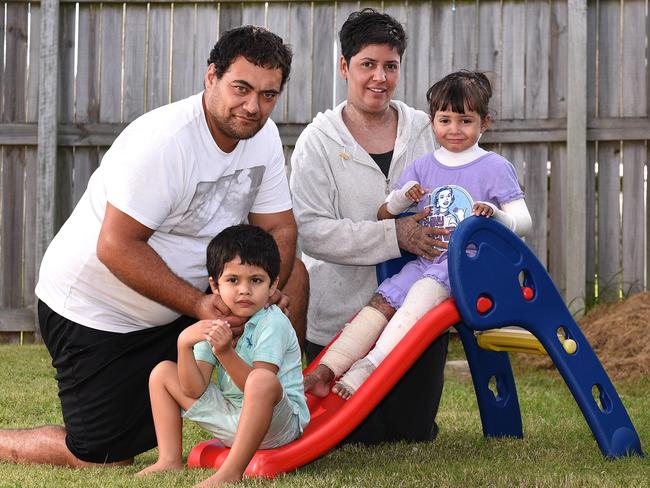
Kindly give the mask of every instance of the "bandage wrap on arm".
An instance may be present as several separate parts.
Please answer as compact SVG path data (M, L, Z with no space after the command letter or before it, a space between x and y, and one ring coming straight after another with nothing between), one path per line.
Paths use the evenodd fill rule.
M532 220L524 199L518 199L504 204L502 210L492 203L481 201L475 203L481 203L487 205L493 209L494 213L493 217L521 237L523 237L529 233L532 227Z
M413 201L406 196L406 193L419 182L412 180L406 183L401 189L393 190L388 196L386 200L387 206L386 208L389 213L393 215L398 215L404 211L413 204Z
M355 361L365 356L372 348L388 322L384 315L373 307L365 306L343 330L342 332L321 358L320 363L328 367L338 377L349 369Z

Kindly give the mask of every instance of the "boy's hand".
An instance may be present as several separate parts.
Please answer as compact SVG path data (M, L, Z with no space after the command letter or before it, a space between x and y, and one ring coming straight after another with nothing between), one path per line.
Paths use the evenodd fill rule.
M209 332L212 326L212 320L201 320L183 330L179 335L178 340L179 347L192 347L196 344L206 339Z
M492 216L494 212L493 208L489 205L485 203L481 202L476 202L473 206L472 210L472 214L476 216L483 216L488 218Z
M408 189L405 193L406 198L413 202L419 202L422 198L428 191L424 189L417 183Z
M233 334L228 323L222 320L215 320L212 321L206 337L212 348L213 352L216 356L233 349L235 342L233 339Z

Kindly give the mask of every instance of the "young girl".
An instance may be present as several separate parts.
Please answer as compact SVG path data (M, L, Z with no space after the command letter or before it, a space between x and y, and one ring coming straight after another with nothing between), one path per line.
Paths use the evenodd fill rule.
M413 162L403 173L394 190L378 211L378 219L394 218L414 204L419 211L429 207L430 213L421 223L428 226L452 230L468 215L492 216L523 237L531 227L531 219L512 164L499 155L484 150L478 146L478 141L489 124L488 104L492 94L491 86L486 76L480 72L460 71L449 75L433 85L427 93L433 130L440 149ZM333 387L333 391L347 399L355 392L418 320L428 311L451 295L447 267L447 252L443 253L432 261L421 257L405 265L401 271L381 284L367 306L360 311L328 350L313 373L305 377L305 390L320 396L327 395L329 382L347 371Z

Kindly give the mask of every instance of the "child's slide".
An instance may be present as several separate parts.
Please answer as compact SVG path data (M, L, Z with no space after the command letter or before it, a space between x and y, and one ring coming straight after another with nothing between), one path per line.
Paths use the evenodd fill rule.
M271 478L281 473L291 471L316 459L332 449L358 426L393 387L434 340L452 326L461 321L453 300L449 299L430 311L421 319L368 379L350 399L346 401L332 393L323 399L307 394L308 405L311 415L311 420L302 437L295 441L279 448L266 450L258 450L246 470L245 475L250 477L259 476ZM192 449L188 458L188 467L218 468L226 458L229 449L216 440L203 441ZM305 375L319 363L317 359L305 369Z

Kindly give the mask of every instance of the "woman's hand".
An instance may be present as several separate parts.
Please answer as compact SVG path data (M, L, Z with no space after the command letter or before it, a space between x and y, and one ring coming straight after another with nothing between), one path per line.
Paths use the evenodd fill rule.
M450 231L445 229L429 227L420 225L419 221L429 215L431 209L427 209L411 216L400 218L396 220L396 231L399 248L421 257L432 260L443 252L435 248L447 249L448 243L435 238L437 237L450 235Z

